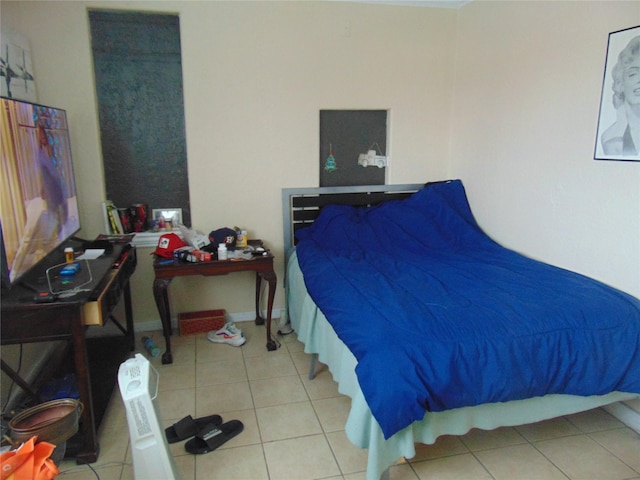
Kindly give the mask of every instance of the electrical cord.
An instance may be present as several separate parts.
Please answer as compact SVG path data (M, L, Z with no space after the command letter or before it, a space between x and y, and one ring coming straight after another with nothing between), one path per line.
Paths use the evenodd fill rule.
M83 466L88 467L93 473L96 479L100 480L100 477L98 471L88 463L81 463L76 466L68 468L64 470L60 470L60 476L67 474L77 473L81 471ZM100 464L99 470L100 469L106 468L114 466L120 466L131 465L130 463L122 462L109 462L104 464Z
M92 290L88 289L74 288L76 289L68 290L64 291L57 294L56 293L57 298L62 298L60 299L68 298L82 292L89 292Z
M100 480L100 478L97 472L90 464L86 464L89 468L94 474L97 480Z
M93 473L97 480L100 480L100 477L97 471L88 463L80 464L80 465L84 465L88 467ZM78 470L78 469L74 467L75 468L70 468L66 470L60 472L61 475L66 473L69 472L74 472ZM105 466L109 465L108 463L107 465L103 465ZM124 464L119 464L122 465Z

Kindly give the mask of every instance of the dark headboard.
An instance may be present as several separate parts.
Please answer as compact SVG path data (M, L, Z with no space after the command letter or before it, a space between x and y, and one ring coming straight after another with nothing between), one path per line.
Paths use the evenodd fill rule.
M310 226L318 216L322 207L331 204L349 205L362 207L376 205L386 201L406 198L424 186L424 184L403 184L399 185L383 185L306 188L282 188L283 227L285 260L289 257L297 241L295 235L298 230Z

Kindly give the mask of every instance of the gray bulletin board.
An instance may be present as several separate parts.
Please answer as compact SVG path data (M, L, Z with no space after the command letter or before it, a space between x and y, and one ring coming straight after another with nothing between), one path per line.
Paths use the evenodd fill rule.
M380 168L374 166L364 167L358 165L358 156L370 149L375 149L378 155L387 155L387 110L320 110L320 131L319 186L385 185L386 167ZM331 155L336 164L330 160L326 163Z

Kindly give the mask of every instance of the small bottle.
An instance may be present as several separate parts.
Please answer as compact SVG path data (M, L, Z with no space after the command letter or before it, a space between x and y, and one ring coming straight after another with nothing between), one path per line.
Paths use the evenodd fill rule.
M160 350L159 348L154 341L150 337L144 336L143 336L141 340L144 346L148 353L154 357L158 356L160 354Z
M75 259L74 256L74 249L71 247L67 247L64 249L65 259L66 263L73 263Z
M220 243L218 246L217 252L218 256L218 260L226 260L227 258L227 248L225 243Z
M247 246L248 240L247 235L247 231L245 230L240 230L238 234L237 235L237 247L241 249L245 249Z

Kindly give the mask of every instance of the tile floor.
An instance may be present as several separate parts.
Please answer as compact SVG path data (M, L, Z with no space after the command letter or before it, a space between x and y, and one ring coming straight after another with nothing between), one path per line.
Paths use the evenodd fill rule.
M320 364L314 381L307 380L310 357L294 334L281 338L282 348L268 353L265 347L265 329L243 321L240 325L248 340L242 348L210 343L204 334L173 338L174 364L161 366L160 356L151 360L160 373L159 404L164 427L189 414L195 417L219 413L225 420L240 419L245 427L243 432L214 452L197 456L184 452L184 442L171 445L170 449L182 479L210 479L285 480L328 479L365 480L366 452L351 445L344 435L344 426L350 403L348 398L340 395L326 367ZM441 437L435 445L419 445L415 459L399 460L390 470L390 480L443 479L592 479L597 480L640 479L640 436L601 409L531 425L487 431L474 430L462 437ZM125 413L117 388L99 432L101 455L92 470L65 460L60 467L62 480L81 479L121 480L134 478ZM165 345L159 332L153 332L158 344Z

